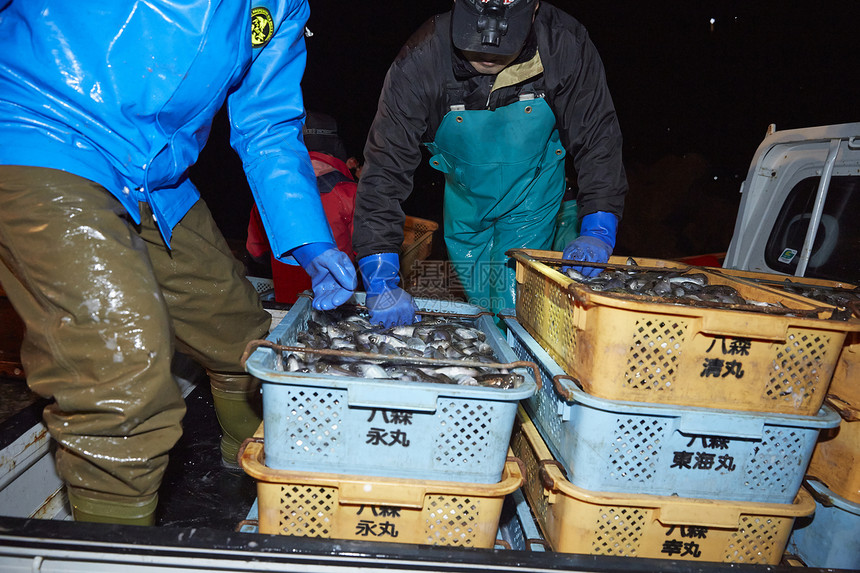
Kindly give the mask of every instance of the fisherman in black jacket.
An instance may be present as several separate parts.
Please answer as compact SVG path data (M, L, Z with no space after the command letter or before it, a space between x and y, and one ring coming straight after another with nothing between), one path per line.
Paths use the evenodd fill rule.
M413 322L415 306L411 296L398 287L398 250L402 242L404 215L401 204L412 192L414 172L422 157L422 143L432 153L430 164L445 175L444 231L449 257L471 302L495 310L514 307L515 284L514 269L504 252L512 248L550 249L565 186L564 156L570 154L578 179L578 207L581 220L580 235L563 250L566 259L606 263L613 247L628 185L622 162L622 137L601 60L584 27L571 16L541 0L455 0L453 11L430 18L407 42L387 73L376 114L365 146L365 163L358 191L353 242L367 294L372 321L388 325ZM585 266L576 268L588 276L600 270Z

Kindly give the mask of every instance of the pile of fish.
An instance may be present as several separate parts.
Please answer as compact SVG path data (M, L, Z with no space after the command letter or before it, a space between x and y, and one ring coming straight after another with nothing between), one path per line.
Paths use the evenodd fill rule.
M786 291L819 301L837 307L833 312L830 318L834 320L848 321L854 316L860 318L860 289L836 288L819 287L796 284L786 278L783 287Z
M787 278L783 287L786 291L829 304L840 307L846 307L860 304L860 289L844 289L808 286L794 283Z
M587 285L591 290L608 293L619 293L657 297L679 302L690 301L702 301L726 304L768 306L769 303L747 300L732 286L720 284L709 284L707 275L700 273L683 274L682 272L670 269L662 270L639 270L634 259L628 257L626 269L608 269L589 279L571 267L564 272L570 279Z
M278 368L287 372L308 373L392 380L482 386L504 389L516 388L523 383L523 377L505 368L485 365L498 363L484 331L449 317L424 316L421 321L413 324L388 328L372 325L364 314L337 309L333 311L311 311L305 329L297 333L295 347L323 350L345 351L334 354L294 351L281 353ZM349 352L370 353L379 356L369 357L349 356ZM408 358L431 359L410 362ZM469 365L458 365L464 361Z

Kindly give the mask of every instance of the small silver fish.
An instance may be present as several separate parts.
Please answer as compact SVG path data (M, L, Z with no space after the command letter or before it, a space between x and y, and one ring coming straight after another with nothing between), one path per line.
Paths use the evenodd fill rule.
M575 281L580 282L584 282L588 279L581 273L572 268L568 268L565 272L567 276Z
M352 365L352 369L363 377L366 378L390 379L391 375L383 368L377 364L365 363L357 363Z

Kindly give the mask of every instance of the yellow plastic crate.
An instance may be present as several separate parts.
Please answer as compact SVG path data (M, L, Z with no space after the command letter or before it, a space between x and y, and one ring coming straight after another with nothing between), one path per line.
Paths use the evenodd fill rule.
M438 228L438 224L429 220L411 216L406 216L404 226L404 240L401 246L400 262L404 288L413 287L418 275L414 266L416 262L425 260L431 255L434 233Z
M860 331L860 319L846 321L826 320L832 310L801 297L790 297L772 289L764 288L720 274L670 261L636 259L641 267L657 267L707 275L710 283L733 286L746 299L783 305L795 313L743 305L717 307L713 305L671 304L655 298L594 291L560 273L560 266L539 261L535 257L560 260L561 252L520 250L511 253L517 264L516 318L566 372L576 379L585 391L600 398L773 413L815 415L823 402L848 333ZM625 265L626 258L611 257L610 264Z
M523 461L526 469L525 494L540 527L552 550L567 553L775 565L780 562L796 518L811 515L816 507L813 498L801 489L793 504L778 504L713 500L664 496L622 494L588 491L572 485L565 477L558 462L554 461L538 431L521 407L511 443L513 453Z
M839 359L833 374L828 394L834 396L840 401L845 402L853 408L860 408L860 359L860 332L849 332L844 343ZM760 286L777 289L789 296L798 297L801 296L786 290L788 282L795 283L799 286L812 286L827 289L842 289L860 292L860 287L849 283L804 277L798 277L729 269L719 269L719 272L740 280L750 281ZM860 317L860 305L855 304L850 308L856 317ZM816 300L813 304L826 304Z
M496 484L481 484L364 477L360 476L275 470L265 466L261 430L255 435L258 441L248 441L240 454L240 464L246 473L257 480L259 533L325 538L487 548L494 547L505 496L517 490L523 483L523 474L517 460L508 460L501 481Z
M832 378L829 394L855 408L860 410L860 333L854 332L848 335Z
M860 504L860 410L850 406L833 398L828 398L827 403L841 413L842 421L837 428L822 431L813 452L807 474L822 482L835 494L853 503Z

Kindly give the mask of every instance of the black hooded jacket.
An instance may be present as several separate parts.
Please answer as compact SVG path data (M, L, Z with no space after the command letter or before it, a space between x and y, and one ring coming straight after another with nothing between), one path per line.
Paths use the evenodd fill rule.
M450 12L430 19L410 38L388 70L373 123L364 150L365 163L359 183L353 241L358 258L382 252L398 252L403 239L404 214L400 204L412 193L414 172L422 158L422 143L432 142L442 119L452 104L463 104L468 109L495 109L516 102L522 92L543 94L555 116L562 143L573 161L579 192L577 199L580 217L596 211L612 212L621 218L627 186L622 159L622 136L606 81L602 62L583 25L566 13L545 2L541 2L529 37L519 57L497 76L479 75L452 45L450 34Z

